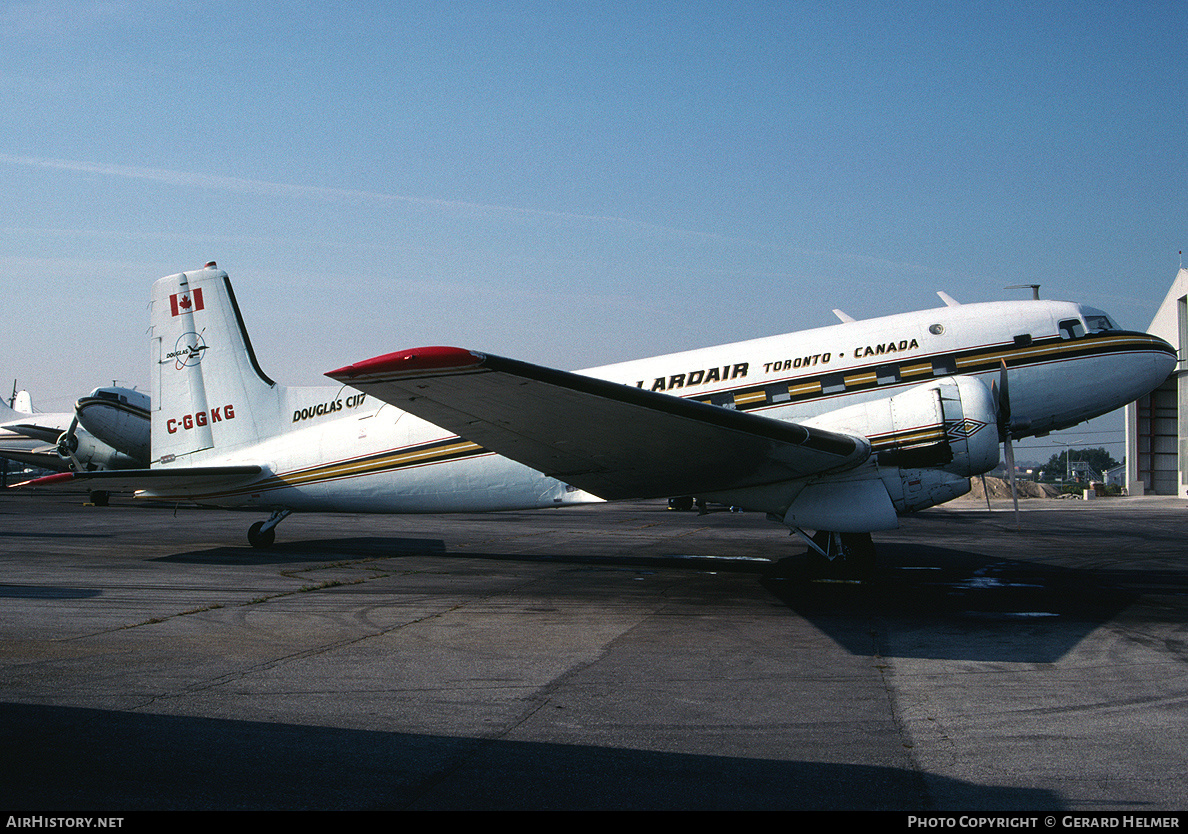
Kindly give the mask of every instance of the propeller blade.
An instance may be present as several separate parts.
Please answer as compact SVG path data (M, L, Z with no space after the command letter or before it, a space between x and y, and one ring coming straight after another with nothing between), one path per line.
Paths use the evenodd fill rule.
M1000 372L996 393L996 402L998 410L998 422L1000 433L1000 437L1004 439L1009 437L1009 433L1011 417L1011 410L1009 393L1007 367L1004 359L1000 361Z
M1015 461L1013 451L1011 432L1011 410L1009 394L1007 367L1004 358L1000 363L1000 373L996 392L997 396L996 402L998 410L998 424L1000 439L1004 445L1004 454L1012 496L1017 529L1021 529L1016 478Z
M1013 500L1015 517L1017 529L1021 529L1019 514L1019 506L1016 479L1015 462L1009 430L1004 443L1004 449L1009 480Z
M71 462L75 472L82 472L83 468L75 453L79 446L76 432L79 422L77 415L72 421L68 429L59 438L57 444L57 451L60 457Z

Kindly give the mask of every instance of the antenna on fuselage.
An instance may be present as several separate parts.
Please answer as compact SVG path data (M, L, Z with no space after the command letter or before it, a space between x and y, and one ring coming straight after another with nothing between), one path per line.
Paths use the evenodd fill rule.
M1024 284L1022 285L1013 285L1005 287L1005 289L1026 288L1030 288L1032 291L1032 300L1040 300L1039 290L1040 286L1039 284Z

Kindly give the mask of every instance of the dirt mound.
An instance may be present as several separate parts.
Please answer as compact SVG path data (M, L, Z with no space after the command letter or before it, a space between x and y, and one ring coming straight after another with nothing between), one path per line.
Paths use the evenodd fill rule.
M1059 496L1059 491L1055 486L1028 481L1020 480L1016 482L1019 498L1055 498ZM985 488L991 499L1001 498L1006 499L1011 498L1010 484L1006 481L997 477L985 476ZM982 484L982 478L975 477L971 479L971 490L964 498L969 499L985 500L985 494Z

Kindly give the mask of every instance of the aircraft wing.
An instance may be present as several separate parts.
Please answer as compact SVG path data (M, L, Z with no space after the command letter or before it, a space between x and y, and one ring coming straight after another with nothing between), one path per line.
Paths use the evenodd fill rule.
M56 444L59 438L67 427L54 424L46 425L24 422L14 422L3 424L2 428L19 435L51 444Z
M236 465L232 466L187 467L168 467L128 470L99 470L83 472L63 472L16 484L9 488L36 487L54 487L70 484L83 486L89 489L113 492L142 492L145 497L198 498L217 490L246 483L262 473L262 467L255 465Z
M870 457L870 447L865 438L785 422L594 378L458 348L432 347L384 355L330 372L326 375L564 482L607 499L648 498L706 493L779 482L855 467Z
M69 466L57 453L56 445L59 438L68 428L73 417L71 413L21 414L15 418L0 424L0 457L41 468L61 471Z
M58 471L68 468L69 464L58 455L55 446L25 447L11 447L0 444L0 457L15 461L29 466Z

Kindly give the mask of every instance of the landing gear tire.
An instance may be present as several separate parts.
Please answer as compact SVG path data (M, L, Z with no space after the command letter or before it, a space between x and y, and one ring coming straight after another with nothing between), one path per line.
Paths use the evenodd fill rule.
M824 556L814 549L810 549L809 556L814 572L833 578L867 578L873 573L875 564L875 549L870 533L835 533L831 531L819 531L812 536L812 541L829 556Z
M109 493L104 490L95 490L90 492L89 497L89 503L95 506L100 507L109 506Z
M275 542L275 528L271 528L266 531L262 531L265 522L259 521L250 526L248 533L248 540L252 547L259 549L267 549Z
M291 514L292 510L288 509L279 509L274 511L267 521L257 522L250 527L248 533L248 541L254 548L263 549L269 548L275 540L275 529L278 524Z

